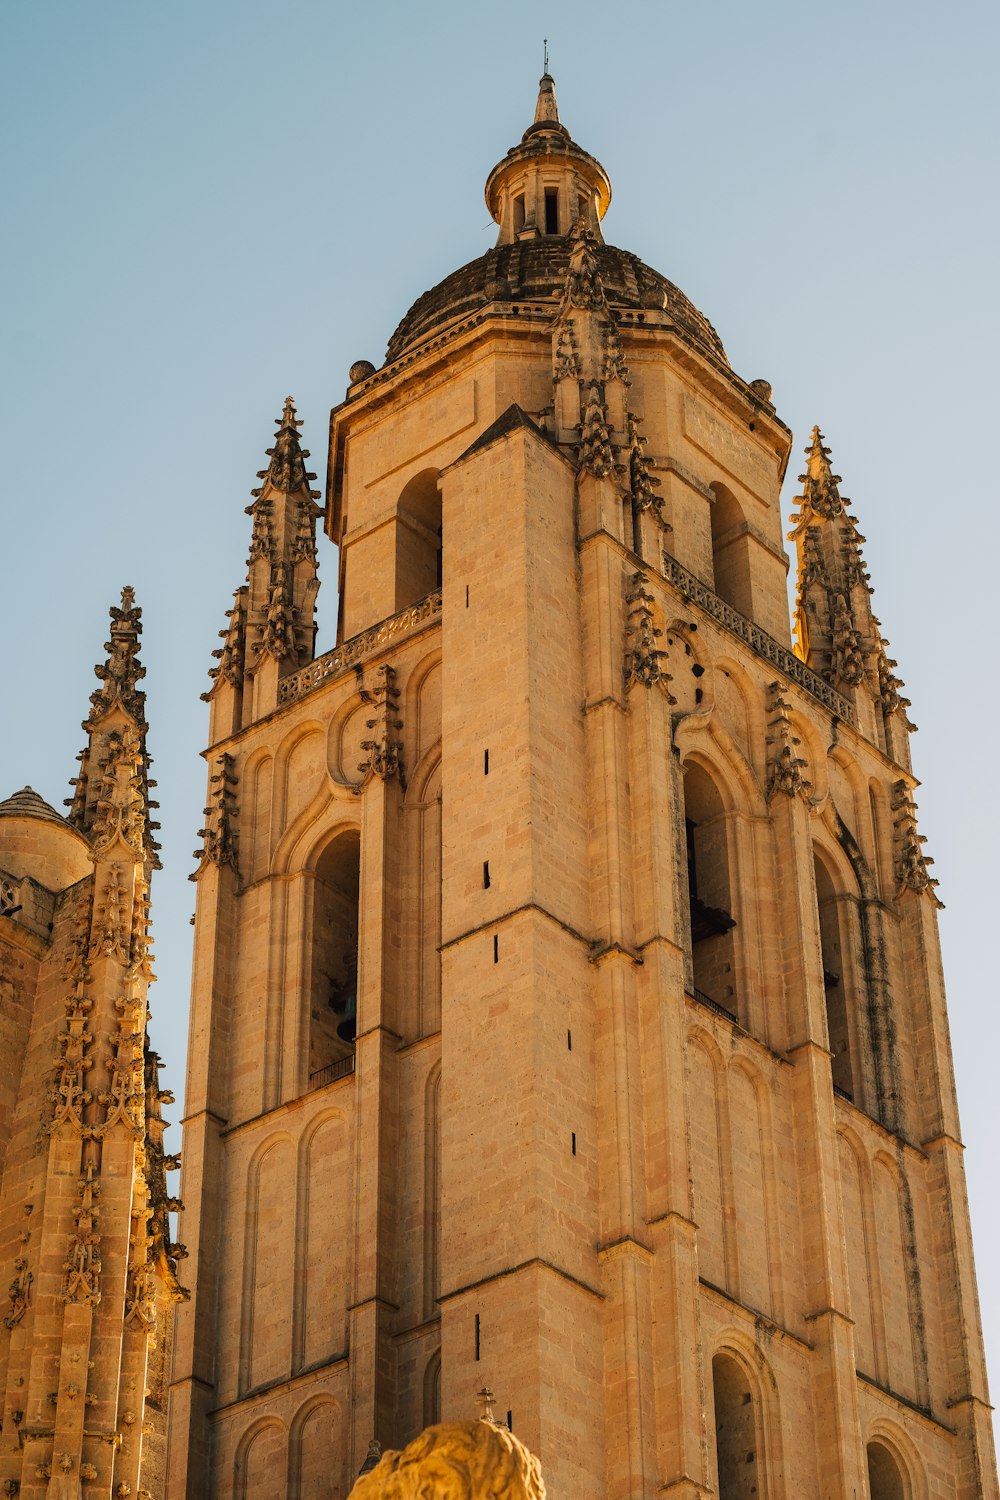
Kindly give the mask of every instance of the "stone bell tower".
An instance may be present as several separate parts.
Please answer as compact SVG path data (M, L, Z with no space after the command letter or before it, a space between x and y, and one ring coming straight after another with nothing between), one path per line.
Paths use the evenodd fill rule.
M171 1241L169 1213L180 1205L167 1192L166 1175L178 1162L164 1154L161 1106L173 1097L159 1087L157 1054L149 1046L147 991L152 976L148 881L158 861L153 822L139 649L140 611L128 588L111 612L110 641L86 722L87 741L64 818L27 787L0 804L0 1259L9 1290L0 1332L0 1477L4 1494L34 1500L163 1497L167 1383L174 1302L186 1296L175 1275L183 1247Z
M467 1417L477 1388L496 1392L496 1414L538 1457L554 1500L820 1495L826 1500L995 1497L996 1481L935 920L936 897L916 823L905 700L875 616L858 534L818 430L809 449L796 525L798 639L792 646L779 493L793 445L765 382L736 375L715 330L672 282L602 237L612 187L602 166L569 137L546 74L532 125L487 178L497 246L420 297L394 332L381 368L360 360L331 419L325 509L320 513L289 401L253 503L250 558L212 675L207 824L199 864L181 1231L196 1266L191 1302L177 1313L168 1495L345 1499L373 1441L401 1447L430 1423ZM339 551L338 645L313 658L318 515Z

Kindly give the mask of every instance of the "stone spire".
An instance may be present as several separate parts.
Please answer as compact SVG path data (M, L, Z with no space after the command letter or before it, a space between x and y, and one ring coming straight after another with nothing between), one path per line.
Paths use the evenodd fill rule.
M909 702L904 697L871 603L872 591L861 548L865 540L840 490L841 477L833 472L828 448L817 425L806 450L807 470L799 479L803 486L788 538L796 543L798 570L795 610L796 651L805 663L856 703L861 724L901 763L908 764L904 731L914 728L904 714ZM867 698L872 711L865 715L863 702Z
M148 777L151 761L146 748L145 694L138 685L145 675L145 667L140 663L141 609L136 605L134 590L127 585L122 591L120 607L111 606L110 640L105 643L106 660L94 666L100 685L91 695L91 709L82 726L88 735L88 743L80 755L80 770L70 783L75 794L64 803L70 808L67 820L82 831L102 839L112 803L108 800L120 766L129 766L130 802L127 816L130 845L142 853L149 867L159 867L158 844L152 834L160 825L151 819L150 810L159 807L149 796L149 789L157 784Z
M232 715L226 714L225 734L269 710L274 692L267 688L255 694L251 691L256 679L281 678L313 659L316 629L315 602L319 587L316 545L316 521L324 512L315 502L320 493L309 486L317 476L305 466L310 453L299 444L300 425L292 397L286 397L272 448L267 449L268 467L257 474L263 484L252 491L253 502L246 510L253 520L246 583L237 592L222 637L224 645L213 653L218 664L209 670L214 683L205 697L214 701L226 687L235 697Z
M537 125L542 124L560 124L553 77L546 70L539 82L539 91L533 123Z

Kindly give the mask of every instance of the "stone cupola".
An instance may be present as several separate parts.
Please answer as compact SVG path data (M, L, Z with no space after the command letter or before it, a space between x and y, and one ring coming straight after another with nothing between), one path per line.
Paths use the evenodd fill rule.
M611 201L611 181L601 164L572 140L568 130L559 121L553 78L547 72L541 77L534 121L525 132L520 143L509 150L503 160L494 167L487 180L484 196L491 215L500 227L498 246L550 236L566 236L578 219L601 241L600 223Z

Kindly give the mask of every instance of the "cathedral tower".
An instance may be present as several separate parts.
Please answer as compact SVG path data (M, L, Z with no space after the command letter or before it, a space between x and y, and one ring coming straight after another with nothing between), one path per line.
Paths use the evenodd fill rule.
M779 491L793 445L765 382L737 376L714 329L674 284L602 236L611 182L562 125L547 74L532 124L487 179L487 205L500 230L495 248L418 299L392 336L382 368L360 360L331 419L324 526L339 550L339 643L313 659L317 504L289 401L253 503L250 560L212 673L207 824L200 854L181 1231L198 1266L191 1303L178 1311L168 1494L196 1498L346 1496L373 1439L399 1447L432 1421L466 1416L478 1387L496 1392L498 1414L540 1459L553 1498L995 1497L996 1481L935 921L936 898L916 824L905 702L873 610L858 534L818 430L812 437L796 522L798 645L791 643Z
M0 804L0 1262L10 1283L0 1334L0 1392L3 1398L0 1470L4 1494L29 1500L163 1495L167 1381L174 1302L186 1295L175 1276L182 1247L171 1242L166 1172L178 1164L163 1153L162 1105L173 1098L158 1085L158 1060L147 1039L147 990L150 979L149 878L158 861L151 800L139 648L140 612L128 588L111 612L110 640L84 727L87 739L64 818L28 787Z

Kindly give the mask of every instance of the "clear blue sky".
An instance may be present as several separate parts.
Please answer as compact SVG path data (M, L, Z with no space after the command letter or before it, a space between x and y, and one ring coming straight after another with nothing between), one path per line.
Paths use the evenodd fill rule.
M0 110L4 178L2 388L7 729L0 739L0 797L27 782L58 806L72 772L110 603L130 581L144 609L149 723L162 809L165 870L154 881L154 1037L180 1096L194 888L186 883L204 799L205 674L232 591L243 579L250 524L243 512L286 392L294 394L321 474L328 414L358 357L380 362L393 326L419 293L494 241L481 190L488 170L529 123L546 34L564 122L610 171L615 191L605 233L674 279L714 321L740 374L768 378L799 449L818 420L862 525L879 614L914 706L920 818L947 906L941 921L988 1350L1000 1387L1000 1205L996 1191L1000 1017L989 934L996 931L997 499L990 439L997 405L997 6L985 3L738 3L597 5L588 1L496 5L173 0L172 5L36 0L5 8ZM320 650L332 644L336 615L334 553L323 543Z

